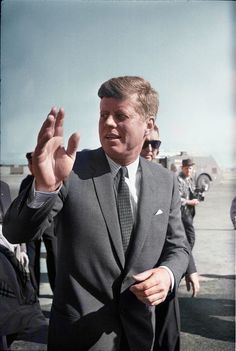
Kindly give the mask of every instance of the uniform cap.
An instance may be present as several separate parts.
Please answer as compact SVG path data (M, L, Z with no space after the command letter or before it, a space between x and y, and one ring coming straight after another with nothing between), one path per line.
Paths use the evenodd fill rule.
M192 159L183 159L182 162L182 167L191 166L193 166L195 164Z

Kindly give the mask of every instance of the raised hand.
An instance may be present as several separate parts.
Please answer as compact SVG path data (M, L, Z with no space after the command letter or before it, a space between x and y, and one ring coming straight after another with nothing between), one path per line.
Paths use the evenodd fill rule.
M64 111L61 107L58 111L56 107L53 107L49 113L38 134L37 145L34 152L33 151L32 164L33 174L35 178L35 184L36 190L51 192L57 189L65 178L69 175L72 169L80 139L79 134L77 133L72 134L69 139L67 149L64 148L63 133Z

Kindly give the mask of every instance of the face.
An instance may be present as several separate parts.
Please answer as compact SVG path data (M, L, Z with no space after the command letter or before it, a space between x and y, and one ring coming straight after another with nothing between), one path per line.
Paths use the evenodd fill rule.
M182 166L182 170L183 174L187 177L190 177L192 174L193 170L193 166L184 166L183 168Z
M28 167L30 171L30 172L33 176L33 167L31 162L28 162Z
M99 133L101 145L108 156L117 163L121 165L127 165L136 160L140 153L145 137L145 132L149 132L153 127L153 117L146 121L144 121L139 113L134 109L137 105L137 99L135 94L129 98L124 100L105 97L101 99L100 108Z
M152 148L151 144L150 143L147 147L141 150L141 154L140 155L148 160L153 161L151 160L155 159L159 152L159 149ZM158 131L152 130L149 134L145 139L146 140L150 141L155 140L159 140L159 136L157 132Z

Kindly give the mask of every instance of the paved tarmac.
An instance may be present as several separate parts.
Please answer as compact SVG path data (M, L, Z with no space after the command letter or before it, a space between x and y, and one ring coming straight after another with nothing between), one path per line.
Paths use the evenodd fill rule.
M182 281L179 291L182 329L182 346L181 351L197 351L201 350L212 351L228 351L235 350L235 243L235 235L230 218L229 212L232 199L236 191L236 174L229 172L224 174L223 178L219 184L214 184L206 196L205 201L199 204L196 210L195 224L196 232L196 241L193 252L200 276L201 290L199 294L196 298L191 298L186 289L185 285Z
M181 328L182 342L181 351L235 351L235 236L230 219L229 212L232 199L236 191L236 173L229 172L224 174L222 180L217 184L213 184L207 194L204 202L201 202L197 208L195 220L196 236L196 241L193 252L200 276L201 290L199 294L196 298L191 298L191 294L187 292L184 281L182 281L179 290L179 295L181 314ZM44 272L42 278L40 302L45 314L48 318L52 300L52 296L46 276L45 259L42 258L42 268ZM19 341L13 343L12 348L14 350L46 351L48 347L44 344Z

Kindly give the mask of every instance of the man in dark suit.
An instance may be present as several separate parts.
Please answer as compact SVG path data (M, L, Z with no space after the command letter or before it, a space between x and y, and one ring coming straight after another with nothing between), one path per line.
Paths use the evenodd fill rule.
M156 307L156 338L155 343L158 350L163 351L180 351L180 334L181 330L180 321L180 315L178 297L173 295L171 298L167 299L161 304ZM146 159L150 161L157 162L156 158L159 153L159 148L161 144L159 130L158 126L154 125L154 129L148 134L142 148L140 155ZM194 259L191 252L190 260L185 276L187 290L190 290L192 287L192 296L195 297L199 291L200 288L197 270L195 264Z
M5 182L1 180L0 183L0 223L2 223L4 216L11 203L11 197L9 185Z
M158 95L148 82L141 78L128 76L113 78L102 84L98 92L101 99L100 106L99 134L102 148L76 154L79 141L78 133L71 135L66 151L63 145L63 129L64 113L63 109L52 108L38 135L38 142L33 155L33 167L35 178L33 189L21 193L11 206L4 221L4 233L12 243L19 240L25 241L39 236L57 215L58 266L50 324L48 350L139 351L154 351L155 333L155 307L165 301L171 294L175 294L182 276L188 266L189 254L180 214L180 201L177 182L173 173L139 157L145 138L153 128L158 108Z
M145 141L144 142L140 155L146 159L154 162L158 160L156 158L159 153L159 148L161 144L160 138L159 129L156 124L155 126L154 124L154 129L147 136ZM194 259L191 251L190 255L190 259L188 267L185 276L187 290L190 291L192 288L192 297L196 297L198 293L200 290L200 286L199 279ZM182 194L182 192L180 192L180 197ZM183 163L187 161L186 160L184 161L183 159ZM177 179L179 180L179 176Z
M10 350L10 344L15 340L30 340L41 343L46 342L47 338L48 322L45 318L41 310L40 305L35 292L29 278L27 266L28 264L28 258L25 252L23 245L11 245L2 234L2 221L11 203L10 186L0 179L0 267L0 350Z

